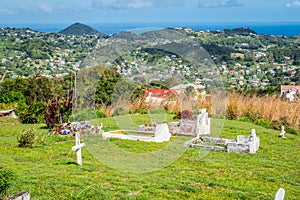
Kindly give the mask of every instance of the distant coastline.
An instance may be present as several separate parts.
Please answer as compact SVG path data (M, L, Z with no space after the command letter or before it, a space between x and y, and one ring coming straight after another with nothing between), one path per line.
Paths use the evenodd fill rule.
M86 23L91 26L97 30L106 34L113 34L128 30L139 28L152 27L165 28L186 27L190 28L194 30L209 30L213 31L218 30L231 29L240 27L249 28L255 31L259 34L277 35L286 36L300 36L300 22L261 22L257 23L251 22L230 22L226 23L224 22L220 23L216 23L210 22L211 23L197 22L160 22L156 23L155 22L151 23ZM30 29L42 32L58 32L63 29L70 25L66 23L38 24L29 24L10 24L0 23L1 28L7 27L18 28L30 28Z

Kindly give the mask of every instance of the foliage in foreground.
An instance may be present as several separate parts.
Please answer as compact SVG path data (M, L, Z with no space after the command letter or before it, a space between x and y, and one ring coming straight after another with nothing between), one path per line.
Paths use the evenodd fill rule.
M0 198L1 198L6 195L6 193L11 184L11 180L12 181L14 177L12 172L5 169L1 167L0 168Z
M36 133L34 129L31 128L27 130L24 130L18 135L17 140L19 144L17 145L22 148L27 147L31 147L32 149L35 140L36 138Z

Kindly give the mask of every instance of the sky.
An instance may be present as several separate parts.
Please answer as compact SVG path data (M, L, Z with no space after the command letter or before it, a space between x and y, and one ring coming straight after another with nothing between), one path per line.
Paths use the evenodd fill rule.
M300 22L300 0L36 0L0 0L0 24L41 23L45 24L50 23L70 23L77 22L96 23L115 22L119 23L140 22Z

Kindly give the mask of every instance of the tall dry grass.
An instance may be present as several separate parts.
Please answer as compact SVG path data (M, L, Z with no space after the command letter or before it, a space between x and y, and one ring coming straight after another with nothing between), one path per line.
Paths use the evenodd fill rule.
M246 117L254 121L261 119L266 120L275 125L286 125L291 126L297 129L300 129L300 102L290 102L281 100L278 96L272 95L274 96L257 97L259 96L247 96L239 94L230 94L227 98L226 114L229 119L239 118Z
M117 108L122 108L131 112L134 113L141 109L148 111L152 109L164 109L168 112L179 112L185 110L190 110L194 111L205 107L210 115L226 114L228 119L234 119L247 118L253 121L264 120L268 122L274 128L279 128L281 125L290 126L299 130L300 128L300 102L293 102L283 101L276 95L263 97L253 96L247 96L240 94L228 94L226 98L222 93L218 94L215 94L202 99L197 100L188 98L175 98L166 100L161 102L153 101L145 102L143 98L139 98L133 102L119 102L118 105L113 106L101 105L96 109L102 112L108 116L112 116L114 112Z

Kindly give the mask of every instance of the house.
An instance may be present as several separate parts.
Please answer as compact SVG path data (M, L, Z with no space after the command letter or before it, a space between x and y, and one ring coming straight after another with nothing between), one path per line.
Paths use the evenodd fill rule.
M168 89L155 89L157 90L151 89L146 89L144 96L146 102L148 102L152 100L153 101L161 101L165 100L172 95L176 95L176 92L174 90Z
M300 100L298 95L300 94L300 86L290 85L282 85L281 88L281 93L280 97L283 99L287 99L291 102Z
M178 94L182 96L186 95L185 94L185 92L188 87L192 87L193 88L195 93L195 97L196 99L201 98L205 95L206 95L206 91L205 88L207 88L203 85L201 85L199 81L198 83L200 84L181 84L175 86L170 89L177 92L175 93Z
M15 118L17 118L17 114L16 116L15 111L14 109L10 110L6 110L0 111L0 117Z

